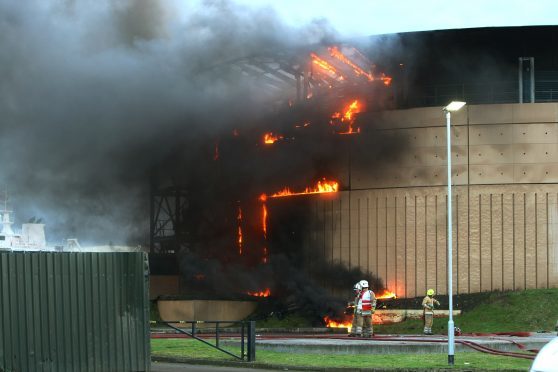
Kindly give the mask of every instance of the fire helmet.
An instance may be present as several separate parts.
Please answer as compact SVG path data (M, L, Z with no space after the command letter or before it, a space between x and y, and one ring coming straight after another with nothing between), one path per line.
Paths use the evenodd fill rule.
M433 296L435 293L434 289L428 289L426 294L429 296Z
M362 288L360 282L357 282L354 286L354 290L356 291L360 291Z
M364 280L361 280L359 283L362 288L368 288L369 286L368 281Z

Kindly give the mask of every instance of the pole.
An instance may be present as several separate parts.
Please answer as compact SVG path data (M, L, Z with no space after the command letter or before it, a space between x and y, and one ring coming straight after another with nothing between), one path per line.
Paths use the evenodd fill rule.
M447 147L447 170L448 176L447 180L448 204L448 230L447 242L448 246L448 287L449 309L448 334L448 365L454 365L454 332L453 309L453 297L452 290L453 286L452 279L452 196L451 152L451 115L450 111L446 110Z

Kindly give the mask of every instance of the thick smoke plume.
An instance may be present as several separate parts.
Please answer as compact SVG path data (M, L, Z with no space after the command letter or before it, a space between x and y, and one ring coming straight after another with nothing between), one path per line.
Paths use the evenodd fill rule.
M7 186L19 223L32 216L44 218L50 240L76 237L86 243L144 243L147 239L149 173L153 167L163 167L172 161L173 152L185 143L195 144L249 116L253 118L264 113L265 105L258 105L263 95L259 87L230 67L231 61L266 51L291 50L334 37L334 32L323 20L298 29L287 28L270 9L248 9L227 1L208 1L183 9L183 2L144 0L49 0L14 1L0 0L0 164L0 183Z

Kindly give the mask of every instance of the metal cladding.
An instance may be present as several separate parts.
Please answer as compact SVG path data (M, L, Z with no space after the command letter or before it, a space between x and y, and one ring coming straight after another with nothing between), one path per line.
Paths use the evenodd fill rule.
M0 364L1 371L150 371L150 354L147 255L139 252L127 253L65 253L43 252L0 252Z

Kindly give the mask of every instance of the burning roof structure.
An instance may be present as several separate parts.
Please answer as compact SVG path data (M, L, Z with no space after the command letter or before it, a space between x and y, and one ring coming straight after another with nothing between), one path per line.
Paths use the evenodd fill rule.
M389 101L391 77L375 70L373 64L355 48L344 45L334 45L310 50L290 58L253 57L235 61L230 67L248 75L268 88L272 112L254 123L246 123L202 146L195 164L190 164L188 176L178 180L180 174L164 187L160 178L154 177L151 220L152 246L156 253L173 252L180 257L180 269L189 292L226 296L279 297L287 307L305 307L303 298L312 298L310 312L322 317L327 313L340 314L345 300L331 295L328 286L350 290L353 283L365 277L370 279L376 290L385 290L384 285L373 274L344 266L341 262L332 266L319 256L309 257L312 253L304 248L303 233L307 227L307 207L313 198L334 198L339 191L350 186L342 170L349 159L335 148L352 146L343 135L364 133L357 116L369 107L377 107Z

